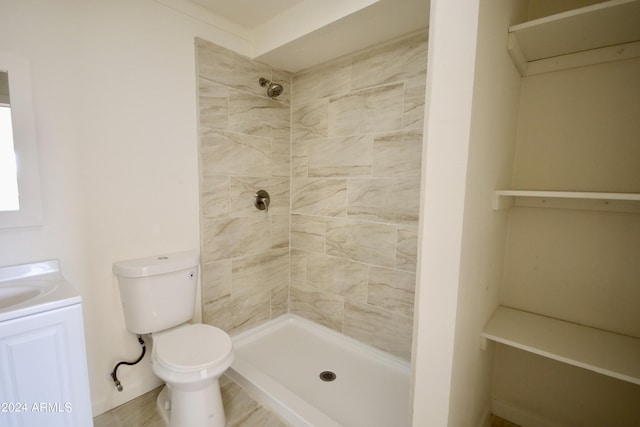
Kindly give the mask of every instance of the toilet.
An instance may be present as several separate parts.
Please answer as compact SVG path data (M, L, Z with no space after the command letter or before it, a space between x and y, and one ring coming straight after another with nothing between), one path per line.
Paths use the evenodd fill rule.
M224 427L225 419L218 379L229 367L233 360L233 349L231 339L225 331L209 325L186 323L194 317L198 272L198 257L194 253L186 252L113 263L113 271L118 278L126 326L129 331L135 334L151 334L152 342L151 362L153 372L167 384L157 398L158 409L166 425L170 427Z

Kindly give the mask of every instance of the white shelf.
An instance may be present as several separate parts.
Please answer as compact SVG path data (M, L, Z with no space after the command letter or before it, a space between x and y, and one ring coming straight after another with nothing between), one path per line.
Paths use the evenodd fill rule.
M555 208L611 211L622 212L640 212L640 194L634 193L577 192L563 191L512 190L495 190L493 198L493 208L496 210L506 209L514 205L521 206Z
M497 342L572 365L593 371L625 381L640 385L640 339L635 338L584 326L501 306L496 311L483 330L481 337Z
M634 56L638 54L637 46L632 43L640 41L640 0L613 0L597 4L530 21L510 27L508 49L522 75L528 75L529 65L533 62L575 53L604 49L602 52L590 56L586 62L604 62L626 58L630 53ZM617 46L629 44L627 52L623 52L618 48L611 50L611 46Z

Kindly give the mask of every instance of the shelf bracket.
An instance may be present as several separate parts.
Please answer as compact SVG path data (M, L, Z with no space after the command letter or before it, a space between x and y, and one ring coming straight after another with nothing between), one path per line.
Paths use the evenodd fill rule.
M495 191L493 195L492 206L493 210L502 210L510 208L514 205L514 196L508 196L502 195L496 192Z
M527 75L528 61L525 56L521 48L517 37L515 33L509 31L507 42L507 49L513 61L521 76L524 77Z

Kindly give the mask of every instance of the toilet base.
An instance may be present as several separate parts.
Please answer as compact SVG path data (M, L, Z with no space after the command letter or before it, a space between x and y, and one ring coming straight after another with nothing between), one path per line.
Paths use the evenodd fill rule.
M221 395L218 381L215 380L205 388L194 391L187 391L166 385L157 397L157 407L166 427L225 427L225 418Z
M168 386L165 386L161 391L157 397L156 402L157 409L163 421L163 424L168 427L169 426L170 406L170 392Z

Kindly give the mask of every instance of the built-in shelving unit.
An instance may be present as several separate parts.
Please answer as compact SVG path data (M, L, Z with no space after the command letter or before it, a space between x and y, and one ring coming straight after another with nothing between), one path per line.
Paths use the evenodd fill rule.
M581 192L559 191L513 190L495 190L493 198L493 209L498 210L505 209L514 206L540 207L593 210L628 212L640 212L640 194L634 193Z
M640 0L613 0L522 23L509 28L508 50L518 69L523 76L595 63L606 62L640 56Z
M490 340L636 384L640 385L640 339L556 319L532 313L501 306L496 311L483 330L482 337ZM640 193L577 192L561 191L517 190L495 190L493 197L493 208L497 210L504 209L514 206L596 210L620 212L640 212Z
M640 340L633 303L638 295L635 285L637 266L635 262L637 227L640 216L640 190L636 184L639 172L632 161L634 150L627 142L634 139L637 121L632 120L638 106L631 101L639 89L634 78L640 57L640 0L612 0L511 26L507 35L507 49L523 80L515 146L518 153L535 153L535 156L513 156L513 188L495 190L491 196L494 213L508 220L500 304L481 331L482 349L490 342L496 343L496 379L492 409L518 424L561 424L564 416L570 412L578 424L584 424L599 411L616 418L632 405L640 384ZM525 391L520 389L519 372L533 370L542 366L521 351L559 362L552 378L536 378L531 372L522 374L533 386ZM544 390L561 384L567 393L584 392L585 397L602 400L602 408L585 408L582 404L559 393L536 396L532 390ZM587 370L625 382L616 384ZM552 159L547 173L544 159ZM553 3L557 11L565 5ZM603 392L602 384L612 385ZM508 348L522 350L507 353Z
M500 343L619 379L640 385L640 339L597 329L501 306L496 311L483 330L482 337Z

